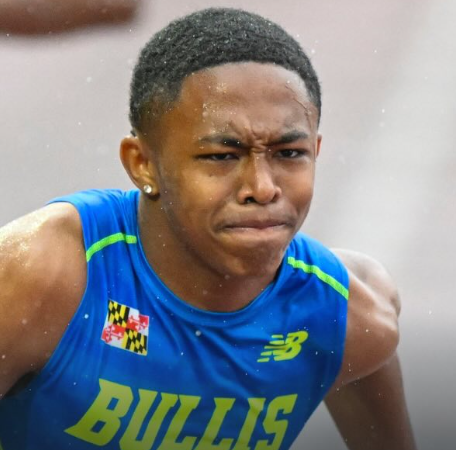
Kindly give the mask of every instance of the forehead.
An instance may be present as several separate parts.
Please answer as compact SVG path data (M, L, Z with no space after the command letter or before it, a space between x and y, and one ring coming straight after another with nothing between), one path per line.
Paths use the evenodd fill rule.
M188 124L207 132L210 128L220 132L232 130L239 132L244 129L262 132L266 130L270 133L280 133L289 129L301 128L308 132L316 129L318 121L318 111L310 100L304 82L297 74L282 67L269 64L248 62L227 64L198 72L186 78L183 83L180 96L173 109L175 114Z

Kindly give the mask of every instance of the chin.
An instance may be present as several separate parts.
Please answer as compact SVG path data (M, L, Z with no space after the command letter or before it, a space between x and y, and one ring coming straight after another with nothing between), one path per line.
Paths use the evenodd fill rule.
M280 267L283 258L284 250L271 252L266 252L262 249L264 251L252 252L251 250L246 254L233 256L226 264L226 274L227 274L234 278L270 277L273 278Z

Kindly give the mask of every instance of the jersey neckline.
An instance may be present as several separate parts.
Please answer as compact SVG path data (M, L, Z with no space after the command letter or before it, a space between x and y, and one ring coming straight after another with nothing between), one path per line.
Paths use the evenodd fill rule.
M152 297L151 300L159 301L163 306L169 310L171 314L175 314L186 320L199 325L218 327L228 326L248 321L273 298L276 291L283 283L285 268L284 260L286 262L290 246L287 248L274 280L255 298L244 308L231 312L216 312L195 307L179 297L164 283L149 263L146 257L139 230L138 214L140 191L136 190L132 192L132 200L130 203L132 209L131 213L134 219L134 231L137 237L137 259L136 263L139 264L142 273L146 275L141 281L148 294Z

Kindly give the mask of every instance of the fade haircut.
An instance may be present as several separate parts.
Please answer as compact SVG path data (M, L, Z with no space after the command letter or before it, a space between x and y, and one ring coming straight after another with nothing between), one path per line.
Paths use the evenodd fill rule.
M153 119L158 119L178 99L183 81L188 76L198 71L228 63L247 62L270 63L278 65L297 73L304 81L310 100L317 108L319 117L321 110L321 95L319 81L309 59L297 41L282 28L269 20L255 14L241 10L228 8L209 8L191 14L172 22L152 37L142 50L132 76L130 95L130 120L133 130L145 132Z

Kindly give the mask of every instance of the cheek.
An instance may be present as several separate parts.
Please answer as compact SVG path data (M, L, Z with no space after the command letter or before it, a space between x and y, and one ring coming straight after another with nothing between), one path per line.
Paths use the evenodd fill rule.
M188 174L183 172L178 180L176 180L178 188L177 194L183 208L190 209L195 212L205 212L216 211L219 207L227 202L233 191L230 187L230 183L227 180L221 181L219 177L208 174L201 174L193 172Z
M170 219L179 222L180 227L193 228L201 227L202 232L205 225L209 226L214 215L225 205L230 192L226 185L215 178L217 177L200 176L193 174L187 174L182 171L179 177L167 177L165 188L161 196L162 205L167 214Z
M314 178L313 173L309 173L305 174L302 173L300 174L289 175L284 177L283 188L284 195L295 205L298 207L305 207L311 200L313 195L314 185Z

